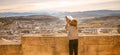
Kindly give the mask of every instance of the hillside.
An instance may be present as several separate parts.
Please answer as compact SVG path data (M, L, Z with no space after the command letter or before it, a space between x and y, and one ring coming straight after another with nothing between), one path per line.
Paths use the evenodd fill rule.
M45 21L49 22L53 22L60 19L58 19L58 18L53 16L47 15L31 15L29 16L21 16L7 17L1 17L0 20L0 25L1 27L11 24L15 21L20 21L21 20L26 21L24 20L29 21L33 20L40 21L45 22Z
M89 19L85 20L83 26L86 25L86 26L95 27L117 27L117 25L120 25L120 15L115 15L111 16L108 16L102 17L91 19Z
M9 19L4 18L0 18L0 26L4 26L12 23L14 21Z
M1 19L6 19L19 20L51 20L49 21L53 20L57 20L58 18L53 16L47 15L32 15L28 16L19 16L7 17L1 17Z
M31 15L29 16L21 16L18 18L30 19L32 19L36 20L34 19L39 20L51 20L49 21L53 20L57 20L58 18L53 16L47 15Z

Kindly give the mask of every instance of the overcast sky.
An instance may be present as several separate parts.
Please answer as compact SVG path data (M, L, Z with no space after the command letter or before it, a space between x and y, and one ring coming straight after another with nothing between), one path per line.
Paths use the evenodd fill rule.
M72 12L81 11L96 10L100 10L104 9L109 10L120 10L120 0L0 0L0 12L21 12L36 11L46 10L61 11L65 11Z

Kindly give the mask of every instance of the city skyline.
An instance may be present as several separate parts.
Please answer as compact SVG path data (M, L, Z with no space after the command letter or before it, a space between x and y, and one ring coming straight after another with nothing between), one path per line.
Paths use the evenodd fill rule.
M97 10L120 10L120 5L119 7L120 3L120 0L103 0L105 1L99 0L73 0L75 1L71 0L50 0L52 1L46 0L18 0L20 1L14 0L9 1L11 0L0 0L1 1L0 4L0 12L21 12L36 11L44 10L49 11L49 10L58 11L66 11L71 12L82 11Z

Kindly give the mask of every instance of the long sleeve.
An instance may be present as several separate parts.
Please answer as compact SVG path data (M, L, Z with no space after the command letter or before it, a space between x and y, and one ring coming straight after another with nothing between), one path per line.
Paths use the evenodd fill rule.
M75 29L77 28L73 26L69 26L66 28L68 35L69 39L78 39L78 29Z

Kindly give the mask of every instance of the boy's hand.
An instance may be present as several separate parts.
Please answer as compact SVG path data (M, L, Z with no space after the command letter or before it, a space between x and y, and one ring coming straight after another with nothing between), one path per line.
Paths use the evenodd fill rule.
M68 22L65 27L66 30L68 26Z
M69 24L71 20L67 18L66 19L66 23Z

